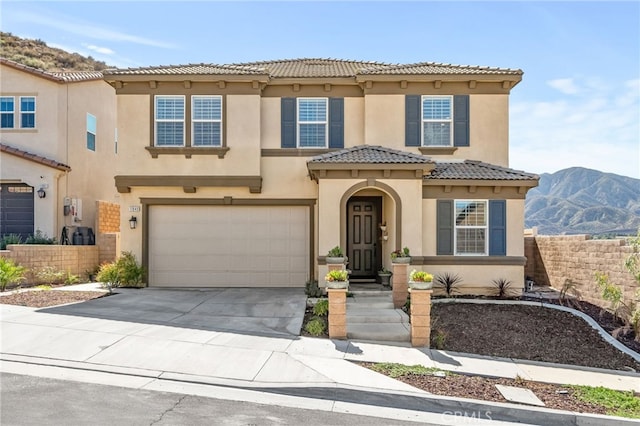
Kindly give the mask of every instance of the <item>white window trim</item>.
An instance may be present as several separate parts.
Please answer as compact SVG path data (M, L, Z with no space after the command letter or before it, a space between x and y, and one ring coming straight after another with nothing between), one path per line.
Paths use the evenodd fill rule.
M185 122L186 118L186 97L183 95L154 95L154 109L153 113L154 117L154 147L176 147L185 146L186 130ZM157 124L160 122L168 122L175 123L179 122L183 123L182 141L181 145L157 145L158 128ZM183 99L183 119L157 119L157 102L159 98L164 98Z
M98 151L97 150L97 117L91 113L87 113L86 116L86 133L89 134L89 133L94 135L94 145L93 149L89 148L88 146L88 142L87 140L85 145L87 150L94 152ZM96 127L95 132L91 132L88 125L89 119L89 117L93 117L94 120L96 124Z
M191 146L197 148L219 147L223 147L223 100L221 95L192 95L191 98ZM198 122L207 123L220 123L220 143L217 145L194 145L194 135L195 133L194 124ZM193 118L194 114L194 103L196 98L218 98L220 101L221 114L220 119L197 119Z
M20 108L19 116L19 127L22 129L27 129L31 130L37 128L37 100L36 96L30 96L27 95L23 96L19 96L19 100L18 104ZM22 98L34 98L34 110L30 111L22 112ZM34 127L22 127L22 114L33 114L34 118ZM14 126L15 124L15 116L14 118ZM14 110L15 108L15 101L14 103Z
M453 239L454 255L459 256L488 256L488 245L490 237L489 234L489 204L488 200L470 199L454 199L453 212L454 215L453 219L454 237ZM457 215L456 216L457 206L456 208L458 202L463 202L467 203L471 202L476 203L484 203L485 207L485 222L484 226L480 226L476 225L472 226L458 226L456 221ZM485 229L484 253L459 253L457 250L458 229Z
M320 149L328 147L329 125L329 97L301 97L296 99L296 142L297 148L302 149ZM300 128L301 124L325 124L325 139L323 147L307 146L300 146ZM301 100L324 100L326 107L326 119L323 121L305 121L301 122L299 118L299 109Z
M1 114L12 114L13 116L13 126L11 127L2 127L2 129L16 129L16 119L17 115L16 98L15 96L0 96L2 98L11 98L13 101L13 110L11 111L0 111Z
M420 108L420 117L421 121L420 130L420 138L421 147L452 147L454 139L454 130L453 117L454 113L453 108L454 104L452 95L424 95L421 97ZM448 145L425 145L424 134L424 122L440 123L444 123L448 122L450 126L450 140ZM441 98L446 98L450 100L451 116L449 120L441 119L433 120L435 119L424 119L424 110L423 112L424 100L428 98L428 99Z

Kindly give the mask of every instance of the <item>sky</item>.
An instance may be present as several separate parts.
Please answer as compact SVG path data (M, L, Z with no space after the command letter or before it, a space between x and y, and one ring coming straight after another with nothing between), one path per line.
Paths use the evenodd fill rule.
M523 81L512 90L510 98L510 167L537 174L550 173L569 167L583 167L640 179L640 1L539 1L406 1L326 1L318 2L296 1L43 1L3 0L0 4L0 26L2 30L24 38L41 39L51 46L93 57L119 68L176 64L203 63L222 64L296 58L330 58L397 63L432 62L520 69L524 72Z

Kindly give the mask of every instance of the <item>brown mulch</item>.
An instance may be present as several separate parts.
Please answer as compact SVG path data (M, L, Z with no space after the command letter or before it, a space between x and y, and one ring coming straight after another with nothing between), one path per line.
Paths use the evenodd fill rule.
M507 402L494 385L498 384L529 389L545 404L546 408L565 410L582 413L601 414L606 414L606 407L582 401L575 396L574 388L519 379L490 378L475 376L469 376L457 374L447 374L444 378L430 375L407 374L396 378L396 379L410 385L436 395L475 399L493 402ZM373 363L358 363L363 366L372 369Z
M0 294L0 304L6 304L40 308L85 301L97 298L104 297L109 292L87 291L47 290L31 290L22 292L4 295Z
M569 313L547 308L535 306L456 303L438 303L433 305L431 313L432 319L431 347L435 348L438 335L444 332L444 344L441 349L446 350L484 355L565 364L628 371L640 371L640 364L628 355L620 351L605 341L586 321Z

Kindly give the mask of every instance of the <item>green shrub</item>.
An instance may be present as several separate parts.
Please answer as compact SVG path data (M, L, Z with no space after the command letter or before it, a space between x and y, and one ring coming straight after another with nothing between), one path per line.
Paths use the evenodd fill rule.
M30 236L25 240L25 244L37 244L50 245L57 244L57 240L54 238L50 238L40 230L36 230L35 234Z
M122 252L122 256L115 261L116 262L103 264L98 271L97 280L103 283L105 287L111 291L113 287L134 287L138 288L143 286L144 268L138 264L134 255L130 252Z
M26 271L24 267L15 264L13 260L0 257L0 291L5 291L7 285L12 284L17 284L24 279L24 275Z
M493 287L494 287L495 295L496 296L501 299L506 297L509 293L512 285L512 282L508 280L503 278L499 278L492 281Z
M339 246L335 246L335 247L328 251L327 257L343 257L344 255L343 251L342 250Z
M18 234L6 234L8 235L4 235L0 241L0 250L6 250L7 245L12 244L21 244L22 242L22 237Z
M305 326L305 331L314 336L319 336L325 333L326 329L326 324L323 318L315 316Z
M138 264L134 255L130 252L122 252L121 257L116 262L117 268L118 268L120 287L141 287L144 276L144 268Z
M318 282L317 280L308 280L305 285L305 294L309 297L315 297L313 298L321 297L323 293L321 288L319 287Z
M459 292L457 288L458 288L462 278L458 275L447 272L443 274L436 275L434 279L436 286L442 288L445 292L448 297L450 297Z
M328 313L329 307L329 303L328 299L321 299L314 305L313 310L314 315L321 316L326 316Z
M38 280L47 284L59 284L65 281L65 272L58 270L52 266L46 266L36 270L34 273Z
M68 270L64 282L65 285L71 285L79 283L80 280L78 275L71 274L70 270Z

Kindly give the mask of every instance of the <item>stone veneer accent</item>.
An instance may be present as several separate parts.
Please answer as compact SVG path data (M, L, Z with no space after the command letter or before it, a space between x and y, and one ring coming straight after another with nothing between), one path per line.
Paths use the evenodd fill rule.
M327 289L329 304L328 320L329 328L329 337L332 339L347 339L346 298L347 289Z
M393 270L392 281L392 293L394 308L399 309L405 305L409 294L408 289L408 273L407 271L409 264L403 264L393 263L392 266Z
M430 323L431 301L432 290L423 290L409 289L410 299L411 303L410 307L411 339L412 346L417 347L429 347L430 343L431 326Z
M563 287L565 280L570 279L575 283L584 300L602 307L608 306L608 302L601 299L600 293L595 283L595 272L602 272L608 275L611 282L622 285L626 298L632 298L639 285L624 266L625 259L632 253L632 248L625 239L592 240L589 235L575 235L569 236L555 235L553 236L525 236L525 254L527 261L525 268L525 275L533 278L537 285L548 285L559 290Z

